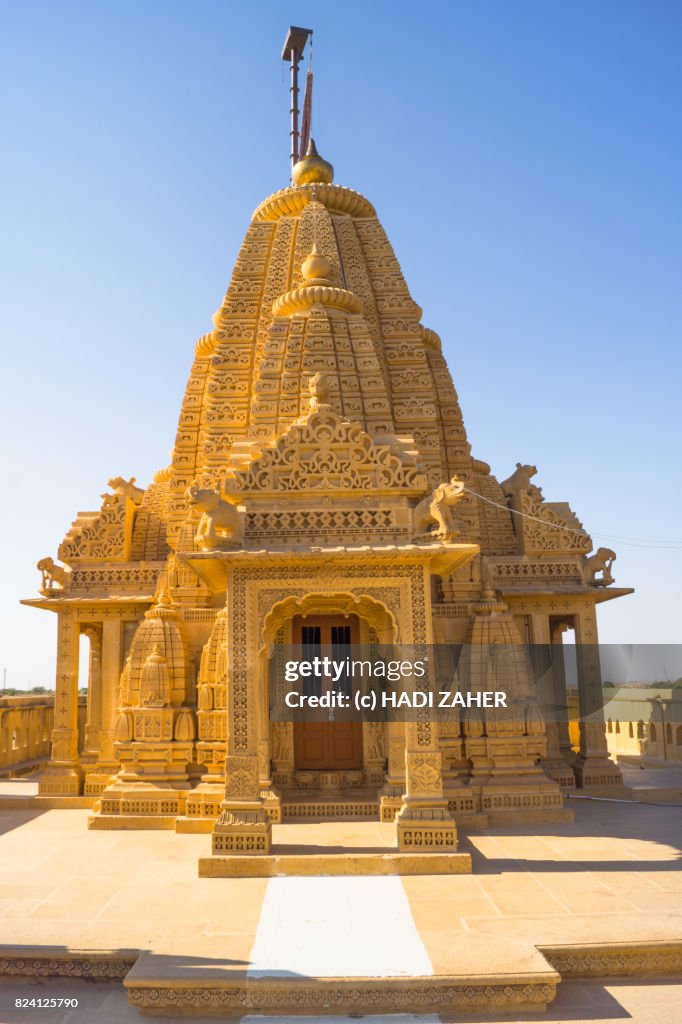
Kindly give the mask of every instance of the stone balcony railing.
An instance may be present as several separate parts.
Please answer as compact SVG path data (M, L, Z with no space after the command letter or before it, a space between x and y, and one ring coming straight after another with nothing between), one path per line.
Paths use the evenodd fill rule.
M49 758L54 716L54 694L37 695L28 694L22 695L0 697L0 773L7 774L11 771L23 768Z

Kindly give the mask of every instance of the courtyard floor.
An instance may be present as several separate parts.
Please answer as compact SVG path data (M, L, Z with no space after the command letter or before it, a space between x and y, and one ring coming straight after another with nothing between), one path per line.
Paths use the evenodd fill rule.
M483 834L462 835L460 848L472 854L473 874L417 877L198 878L196 861L210 852L210 836L158 831L87 831L88 810L1 810L0 815L0 941L3 946L52 947L84 950L145 949L163 961L219 961L255 977L302 975L309 977L371 977L445 975L467 969L500 974L511 968L534 970L538 946L577 943L682 940L682 807L569 799L577 818L571 824L492 827ZM628 981L563 981L548 1012L532 1020L608 1021L628 1019L637 1023L676 1024L682 1020L682 981ZM63 982L4 983L0 984L0 1024L34 1020L61 1022L142 1020L119 986ZM395 828L377 823L325 822L274 827L274 844L314 841L320 847L387 846ZM80 1008L63 1013L14 1009L14 999L23 994L65 992L70 987L83 993ZM26 792L31 783L4 783L0 792ZM406 1016L367 1019L408 1022ZM411 1019L432 1022L440 1018L429 1015Z

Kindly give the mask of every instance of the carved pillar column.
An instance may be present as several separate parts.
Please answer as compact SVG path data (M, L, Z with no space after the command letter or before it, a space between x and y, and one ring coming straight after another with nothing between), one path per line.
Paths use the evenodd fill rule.
M560 620L552 620L550 627L550 640L552 647L552 663L553 681L555 702L560 708L557 714L558 737L560 754L565 763L572 766L576 756L571 744L569 726L569 714L563 646L563 634L568 627L568 623Z
M405 789L405 728L404 723L389 721L384 725L385 731L387 759L387 766L385 782L380 795L380 817L382 821L393 821L402 806Z
M455 851L457 847L457 832L455 822L443 793L442 757L438 740L438 728L433 711L428 706L416 711L416 720L405 724L405 759L406 787L402 806L396 818L399 850L406 852L434 852ZM402 616L411 616L411 630L404 630L404 636L411 636L413 643L426 645L432 642L430 607L430 573L422 567L411 586L411 609L401 609ZM421 680L415 681L415 690L436 691L435 667L429 658L429 673ZM429 651L425 648L422 656L427 656Z
M114 737L119 701L119 689L122 666L122 621L117 617L103 621L102 650L101 718L99 746L100 750L100 764L116 771L119 766L114 753Z
M78 681L79 659L79 626L73 611L59 611L58 616L57 661L55 695L54 728L52 734L52 748L50 761L40 780L39 791L42 795L55 794L80 795L83 775L78 761Z
M545 708L545 719L547 746L546 756L540 759L540 763L546 774L565 789L575 789L575 777L568 761L564 759L560 745L561 739L564 735L570 751L570 742L568 738L567 701L562 648L553 647L553 635L556 629L555 624L546 613L534 613L530 615L532 641L534 645L540 645L550 656L549 670L551 683L547 688L545 695L547 702L550 706ZM558 640L561 642L561 632Z
M530 615L531 623L531 632L533 644L550 644L550 631L549 618L546 613L534 613Z
M221 812L214 826L212 841L212 854L268 854L271 844L271 821L264 807L259 779L258 722L258 691L259 667L257 654L259 622L256 609L247 605L249 569L232 570L228 575L227 592L227 721L225 781L225 797L221 804Z
M101 723L102 646L102 628L100 624L89 624L82 627L81 632L87 636L90 644L88 678L87 708L83 754L84 760L97 760L99 753L99 734Z
M442 774L442 756L438 748L436 724L430 722L427 729L425 722L407 722L405 759L406 769L406 790L402 807L396 818L399 849L407 853L416 850L424 852L454 851L457 847L457 834L455 822L443 795Z
M114 732L118 708L118 694L121 665L121 619L111 618L91 628L90 673L88 696L88 716L86 728L86 749L92 763L85 779L84 788L85 795L98 795L102 793L118 770L119 764L114 754Z
M258 677L259 683L256 705L257 714L256 727L259 773L259 793L271 822L277 823L281 822L281 801L278 792L273 783L273 756L269 704L269 666L267 656L263 653Z
M609 759L603 712L603 696L595 613L592 605L582 609L576 617L576 631L580 726L580 750L574 766L577 781L583 788L622 785L622 778L619 768Z

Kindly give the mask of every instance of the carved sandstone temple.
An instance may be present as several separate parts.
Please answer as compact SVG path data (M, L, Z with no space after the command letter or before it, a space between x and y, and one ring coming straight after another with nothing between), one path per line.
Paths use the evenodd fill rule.
M333 171L312 146L294 169L294 184L270 196L255 210L213 330L197 342L170 462L145 489L114 477L98 511L79 514L57 551L61 565L44 558L41 598L25 602L58 614L57 693L51 759L39 783L42 794L96 795L93 827L154 827L213 832L213 853L268 852L273 821L340 815L396 820L400 849L456 849L456 821L471 815L539 819L562 814L562 788L614 785L621 781L604 742L595 604L628 591L609 589L612 552L602 549L590 557L592 543L567 504L547 502L531 481L535 467L521 466L502 485L472 452L439 336L424 325L372 203L349 188L332 183ZM508 667L508 687L524 710L513 722L496 722L482 714L435 722L326 724L315 736L292 724L269 722L268 659L278 643L444 643L518 648ZM525 644L557 644L568 627L581 645L578 665L581 712L592 719L581 727L579 754L572 751L565 722L545 725ZM79 754L78 716L79 636L91 639L87 720ZM559 673L556 696L557 705L567 704Z

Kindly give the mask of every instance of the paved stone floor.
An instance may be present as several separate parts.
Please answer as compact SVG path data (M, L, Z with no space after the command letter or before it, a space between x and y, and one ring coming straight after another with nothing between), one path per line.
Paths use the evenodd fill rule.
M5 810L0 813L0 944L95 949L142 949L169 956L221 957L256 977L291 970L316 976L445 974L475 965L480 970L522 969L538 944L682 938L682 808L579 800L568 802L577 814L573 824L499 827L461 839L473 859L473 875L364 878L199 879L197 858L210 852L210 836L158 831L87 831L87 810ZM682 983L613 982L562 982L558 998L542 1020L626 1020L672 1024L682 1022ZM37 993L40 984L8 988L7 981L0 986L0 1024L37 1019L44 1022L141 1020L133 1010L129 1017L124 993L104 985L74 985L84 994L81 1008L55 1017L56 1011L13 1010L12 1003L20 988ZM355 848L388 844L394 828L364 822L290 825L275 828L274 842Z

